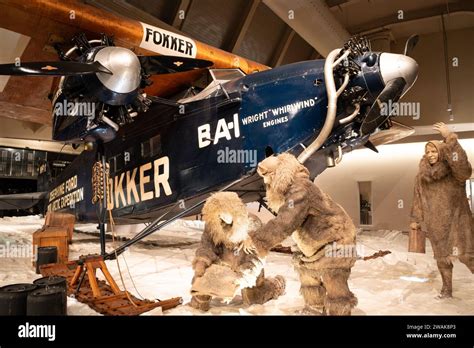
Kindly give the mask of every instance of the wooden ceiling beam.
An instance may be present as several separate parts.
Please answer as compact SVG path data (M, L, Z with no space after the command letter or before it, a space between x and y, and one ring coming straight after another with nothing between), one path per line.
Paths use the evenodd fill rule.
M287 26L286 30L282 37L280 41L280 43L276 50L270 65L273 67L277 67L281 65L291 43L296 33L291 27Z
M240 46L243 41L246 34L254 17L256 11L262 0L250 0L248 4L243 13L241 17L242 18L235 33L229 42L226 46L226 49L230 52L235 52Z

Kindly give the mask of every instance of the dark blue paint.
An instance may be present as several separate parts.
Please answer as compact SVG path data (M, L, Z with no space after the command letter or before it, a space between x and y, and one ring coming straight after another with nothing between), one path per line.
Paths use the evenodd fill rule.
M318 134L324 123L327 107L327 97L324 83L316 85L315 80L324 81L324 60L316 60L292 64L239 78L224 84L229 100L223 92L206 99L185 104L185 113L180 115L178 107L159 104L152 105L149 111L136 117L135 122L120 129L115 139L105 145L106 157L110 158L126 151L131 151L133 155L130 163L116 173L112 173L112 177L117 177L121 174L164 156L168 156L170 165L169 183L173 193L168 197L161 191L160 197L145 201L135 202L128 206L115 208L112 213L117 222L123 219L150 219L162 213L163 209L182 199L187 201L243 177L254 169L256 164L265 157L265 150L268 145L277 153L288 151L296 154L302 150L301 144L308 145ZM288 115L288 122L264 128L262 120L244 126L242 119L246 117L279 107L310 99L314 100L314 106L300 109L296 113ZM216 144L202 148L198 146L198 127L206 124L210 124L211 134L215 131L219 119L225 119L227 124L232 122L234 113L238 114L240 134L237 138L233 136L230 140L222 139ZM91 171L95 155L85 152L77 158L69 168L63 172L58 182L62 182L76 173L81 183L89 193ZM370 66L361 61L362 72L351 80L351 86L358 85L368 90L373 97L384 87L379 73L378 62ZM256 151L257 155L257 163L217 163L218 153L226 149ZM150 158L140 156L140 144L158 134L161 134L161 152ZM90 193L84 201L76 204L75 211L80 220L95 220L95 207L91 205ZM336 126L326 145L338 143L348 127L351 129L358 124L343 126ZM351 139L350 144L359 146L361 139ZM260 182L251 186L258 190L264 190ZM269 111L267 121L277 118ZM145 185L145 190L153 190L153 184ZM153 169L148 172L153 183ZM137 191L140 190L137 179ZM373 103L372 97L368 104Z

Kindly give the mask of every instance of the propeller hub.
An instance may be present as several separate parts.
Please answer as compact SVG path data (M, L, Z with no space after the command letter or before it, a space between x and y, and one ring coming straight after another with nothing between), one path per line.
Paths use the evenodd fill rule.
M410 57L405 55L389 53L382 53L380 56L380 72L385 85L390 81L396 78L401 77L405 80L406 84L403 90L402 95L409 90L416 80L418 75L418 65L416 61Z
M100 73L96 73L97 78L101 81L104 86L116 93L129 93L138 89L141 81L141 67L139 59L131 50L120 47L104 47L97 52L93 60L100 63L112 72L112 74Z

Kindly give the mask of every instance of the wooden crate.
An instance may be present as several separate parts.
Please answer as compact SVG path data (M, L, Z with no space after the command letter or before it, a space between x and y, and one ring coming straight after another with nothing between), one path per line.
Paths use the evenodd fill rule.
M58 253L58 263L65 263L68 261L69 249L68 236L68 232L67 228L63 227L45 227L33 233L33 249L35 254L34 257L34 264L35 266L37 247L53 246L57 247Z
M67 229L68 237L68 241L71 242L73 237L73 233L75 221L75 217L73 214L53 212L47 212L45 220L45 227L64 227Z

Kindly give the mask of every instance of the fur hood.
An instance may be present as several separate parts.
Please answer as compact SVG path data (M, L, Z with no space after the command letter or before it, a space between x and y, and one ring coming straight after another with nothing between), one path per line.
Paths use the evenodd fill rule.
M309 179L309 171L291 154L284 153L274 157L270 157L259 163L258 171L261 176L267 175L271 176L271 180L267 187L266 193L269 207L274 211L278 212L279 208L285 203L285 196L289 189L296 179L301 178Z
M419 165L419 176L421 180L427 182L431 182L439 180L447 176L451 171L449 166L446 161L447 151L446 144L439 141L434 140L429 142L425 145L432 144L438 151L439 156L438 160L435 164L431 165L426 155L423 155Z
M207 200L202 210L203 218L206 224L206 229L209 233L215 245L223 244L227 247L232 249L247 238L247 233L249 226L249 215L245 205L236 193L232 192L219 192L210 196Z

